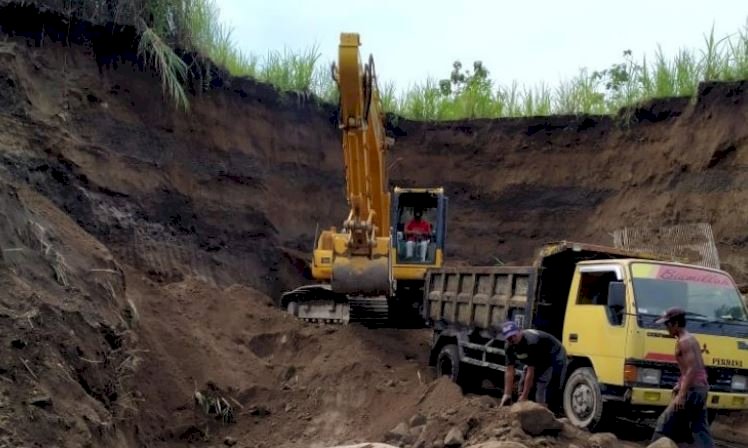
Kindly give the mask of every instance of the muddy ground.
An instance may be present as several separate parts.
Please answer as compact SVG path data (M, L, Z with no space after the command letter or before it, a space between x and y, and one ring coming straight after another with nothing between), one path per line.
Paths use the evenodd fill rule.
M428 422L417 435L430 444L460 424L469 442L508 434L511 419L486 396L464 397L445 381L436 381L426 365L429 332L315 327L295 322L273 307L280 291L305 283L304 258L309 255L316 226L339 225L346 213L341 152L334 107L247 80L217 77L207 91L191 91L191 113L177 112L162 95L156 75L138 67L132 30L112 35L86 22L65 23L57 15L0 3L0 225L2 298L0 302L0 442L8 446L207 446L236 441L238 446L319 446L386 439L390 431L420 413ZM447 253L449 263L529 263L539 243L567 238L611 245L611 233L624 226L711 223L723 265L740 283L748 283L748 206L748 94L745 82L702 85L696 99L663 99L617 117L565 117L473 121L434 124L395 119L387 125L396 142L390 155L392 184L444 186L450 198ZM226 425L206 417L194 405L194 391L226 398L237 421ZM532 446L586 445L587 439L544 438L523 440Z

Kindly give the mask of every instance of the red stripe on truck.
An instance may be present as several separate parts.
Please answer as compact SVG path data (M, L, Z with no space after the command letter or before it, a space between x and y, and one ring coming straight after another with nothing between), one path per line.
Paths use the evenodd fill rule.
M671 354L659 353L648 353L645 355L645 359L648 360L666 362L676 362L675 355Z

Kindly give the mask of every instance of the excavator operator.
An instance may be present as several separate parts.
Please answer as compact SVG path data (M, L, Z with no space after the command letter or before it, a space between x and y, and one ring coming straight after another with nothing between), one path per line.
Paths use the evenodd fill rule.
M419 260L423 262L425 261L432 230L431 224L422 218L422 210L418 209L414 210L413 218L405 225L406 249L406 258L413 258L413 254L415 246L418 245L418 250Z

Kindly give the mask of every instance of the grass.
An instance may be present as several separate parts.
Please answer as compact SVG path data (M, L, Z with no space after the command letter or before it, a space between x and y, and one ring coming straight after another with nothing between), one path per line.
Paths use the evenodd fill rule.
M450 120L470 118L488 118L534 116L546 116L556 114L603 114L614 115L624 108L657 98L694 96L701 81L728 81L748 79L748 20L746 25L732 34L717 39L713 28L705 35L702 49L682 49L670 57L658 46L651 59L643 55L638 58L629 50L623 52L621 62L601 70L580 69L578 74L553 86L542 84L531 86L521 86L516 81L509 85L497 85L490 78L488 69L479 61L474 62L472 70L465 70L460 62L456 62L449 77L441 80L430 78L399 92L391 81L380 85L382 104L385 111L416 120ZM298 85L311 86L314 93L327 101L334 96L328 84L303 83ZM284 86L273 76L259 76L261 80ZM276 60L268 58L265 63L277 64ZM316 65L311 73L321 74ZM289 64L293 59L287 56L284 63Z
M418 120L442 120L553 115L558 114L616 114L622 108L655 98L694 95L701 81L748 80L748 20L746 25L732 34L717 39L713 29L706 35L701 49L682 49L674 55L665 55L659 46L650 60L644 55L637 57L628 50L623 53L621 62L600 70L580 69L577 75L551 86L544 84L527 86L514 82L509 85L498 85L491 79L489 70L479 61L474 62L471 70L464 69L457 61L446 79L431 78L402 90L391 82L380 83L380 98L385 111ZM241 51L232 36L233 30L220 21L219 10L214 0L47 0L43 3L60 3L69 14L98 22L111 21L136 25L141 33L140 54L161 77L164 93L178 108L189 109L189 99L184 89L197 63L199 73L211 73L205 68L214 63L232 75L250 77L273 85L281 91L292 91L316 96L329 103L337 103L338 95L330 74L330 61L322 61L318 45L314 45L303 51L272 51L262 56ZM187 66L176 49L202 54Z
M533 116L545 116L555 114L616 114L623 108L656 98L694 96L701 81L727 81L748 79L748 20L745 26L733 34L717 39L713 29L705 37L701 50L682 49L669 58L659 46L651 60L643 56L637 58L628 50L623 53L621 62L605 69L596 71L581 69L577 75L552 87L545 84L522 86L515 82L508 86L494 84L486 68L478 61L471 71L462 70L461 64L456 63L450 78L438 81L432 78L415 85L396 95L392 84L385 84L383 106L387 111L418 120L439 120Z

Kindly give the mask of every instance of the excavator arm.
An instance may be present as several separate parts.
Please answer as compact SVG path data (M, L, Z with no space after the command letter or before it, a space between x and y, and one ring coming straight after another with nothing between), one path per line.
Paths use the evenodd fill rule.
M363 68L360 62L359 49L360 44L359 35L354 33L342 33L339 49L339 65L333 68L333 74L339 86L340 100L339 126L342 131L342 143L345 163L346 185L346 197L351 210L343 225L343 229L349 236L347 246L352 256L371 256L376 245L376 238L388 237L390 229L390 198L387 186L385 163L386 144L380 103L377 86L373 57L369 56L369 61Z
M322 231L316 241L311 269L313 278L323 283L303 286L282 295L281 303L292 314L304 320L347 323L351 319L362 321L387 319L387 299L392 287L390 258L390 208L391 202L385 163L387 144L373 58L369 57L368 63L362 65L359 51L360 41L358 33L340 33L338 63L332 67L333 78L338 85L340 100L339 118L345 167L346 199L350 210L340 230L334 227Z

